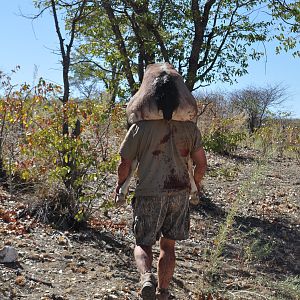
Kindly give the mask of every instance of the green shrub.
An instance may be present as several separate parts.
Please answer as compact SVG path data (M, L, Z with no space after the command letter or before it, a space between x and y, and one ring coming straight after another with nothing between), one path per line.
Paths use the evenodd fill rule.
M124 121L122 112L124 111L121 105L116 105L113 109L105 102L99 102L90 100L80 101L71 100L64 105L56 98L59 87L55 87L46 83L42 80L36 87L30 88L27 84L26 89L28 93L25 103L19 93L20 99L14 103L22 103L22 110L14 110L12 122L18 124L22 121L21 134L15 136L13 142L15 151L13 156L4 160L5 166L14 177L18 177L23 181L33 184L33 189L40 199L40 208L34 208L43 219L56 222L73 224L86 222L94 209L95 200L99 202L105 193L107 198L111 197L111 192L108 188L109 174L115 171L119 159L116 149L111 145L116 145L121 135L120 128L120 123ZM68 133L63 135L63 128L64 120L67 120L68 128Z
M246 138L246 132L238 130L234 128L234 119L230 118L231 119L223 119L219 121L213 122L209 130L203 137L203 143L206 150L221 154L229 154L236 149L239 144Z

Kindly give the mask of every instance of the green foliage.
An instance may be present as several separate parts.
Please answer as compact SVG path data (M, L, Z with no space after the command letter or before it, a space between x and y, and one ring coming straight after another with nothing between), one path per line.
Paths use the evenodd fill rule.
M300 299L300 277L298 276L288 276L285 280L279 281L274 288L277 290L277 294L281 295L280 296L279 299L287 299L289 296L289 299Z
M244 131L236 131L232 130L234 121L231 117L227 119L216 120L212 124L208 132L203 137L203 145L206 150L221 154L228 154L235 150L240 142L246 139L246 135Z
M14 174L13 173L13 168L12 163L19 150L18 147L25 137L27 128L32 125L36 107L41 100L45 97L46 89L51 93L55 93L56 87L52 84L48 84L47 87L45 82L41 79L37 85L33 87L25 83L19 86L11 84L11 78L9 75L1 73L0 75L1 79L1 85L2 95L0 99L0 115L1 119L0 124L0 162L3 173L7 173L11 181ZM18 68L11 73L15 73Z
M237 77L242 76L247 73L249 60L258 60L265 55L264 47L256 47L276 37L280 42L279 51L281 46L285 49L296 49L299 32L299 1L287 4L284 2L259 0L255 1L211 1L204 4L198 1L179 0L171 1L86 1L79 19L75 17L81 2L55 0L56 9L65 23L67 32L75 32L77 50L73 57L77 63L73 63L71 67L74 74L74 84L85 88L89 85L89 94L97 84L96 79L105 87L105 92L110 95L113 103L118 98L124 100L129 98L131 94L135 92L141 82L145 68L149 63L167 61L173 64L183 76L190 90L194 91L200 86L204 86L219 81L233 83ZM50 9L50 0L35 0L34 4L41 14L46 9Z
M191 1L135 1L130 3L126 1L105 1L115 14L110 16L104 5L98 1L92 2L87 6L87 17L81 20L78 37L80 41L78 46L76 59L83 63L74 65L75 76L82 76L87 78L96 77L102 81L109 92L117 91L120 98L125 99L129 96L128 79L132 74L135 82L131 88L139 85L141 79L140 72L147 65L155 61L170 61L180 72L189 83L189 89L197 89L193 86L197 83L204 85L219 81L233 82L235 77L247 74L248 59L257 60L263 56L263 51L257 51L257 47L253 47L254 43L268 41L268 29L272 22L266 18L257 18L265 1L216 1L210 6L206 5L207 11L202 7L192 7ZM196 60L193 65L189 65L192 56L196 56ZM193 68L197 69L195 73L190 73ZM117 36L116 29L120 32L121 36Z
M276 48L276 52L279 53L283 51L293 51L292 53L294 57L300 57L300 51L296 49L299 44L300 22L300 1L273 1L269 6L271 10L273 17L277 22L276 26L273 27L278 29L277 30L275 37L279 42L279 44Z
M220 169L212 169L208 171L209 176L214 177L223 178L227 181L232 181L236 179L239 169L238 165L234 165L236 166L228 167L229 166L218 168Z
M233 230L233 225L235 221L236 216L238 215L239 209L247 203L250 194L253 194L253 190L255 190L258 182L263 178L265 165L263 161L261 161L253 167L252 171L249 175L249 177L240 187L238 192L235 196L234 200L227 214L224 223L220 227L217 235L214 240L214 248L210 254L209 264L206 271L207 276L212 279L216 274L222 263L222 257L229 236Z
M245 247L245 256L246 260L251 261L255 260L256 261L264 261L269 258L270 258L273 252L275 245L270 241L268 241L260 239L253 239L249 245Z
M116 167L117 159L116 155L113 155L109 148L108 138L110 123L110 115L107 111L105 105L98 103L88 102L78 103L70 101L62 107L61 103L53 101L49 103L44 103L36 117L35 122L38 126L29 127L26 133L26 139L22 147L22 153L26 159L31 158L31 164L29 168L23 169L19 168L23 177L37 180L41 179L41 175L54 182L61 182L67 190L69 190L75 199L74 217L78 220L82 220L89 216L88 208L93 200L101 195L97 182L104 182L108 172L114 171ZM67 115L70 128L75 128L77 120L81 119L81 134L75 138L71 133L68 137L61 134L61 126L63 118ZM88 187L91 184L95 186L92 188Z
M112 110L109 103L88 100L81 102L71 100L64 105L56 100L56 93L60 92L60 88L41 80L37 86L22 85L19 90L12 91L9 97L4 97L0 102L0 113L5 114L6 125L17 129L18 134L13 137L14 155L8 155L9 146L5 147L4 167L10 171L12 177L19 178L24 182L33 183L38 192L42 188L41 198L49 202L45 207L52 206L62 218L65 213L72 221L83 222L90 217L94 201L102 197L107 188L108 175L116 170L119 158L116 149L110 144L116 144L121 133L120 124L124 123L122 105L116 105ZM68 119L69 133L62 135L62 124L65 119ZM41 187L48 186L48 193Z

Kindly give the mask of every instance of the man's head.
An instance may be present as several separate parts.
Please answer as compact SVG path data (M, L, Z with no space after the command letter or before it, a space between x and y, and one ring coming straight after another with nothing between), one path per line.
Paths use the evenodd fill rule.
M141 86L137 93L132 97L128 104L126 111L129 123L134 123L141 120L146 120L171 119L181 121L195 120L197 115L197 105L195 100L191 93L186 86L181 76L170 63L159 63L149 65L146 69Z

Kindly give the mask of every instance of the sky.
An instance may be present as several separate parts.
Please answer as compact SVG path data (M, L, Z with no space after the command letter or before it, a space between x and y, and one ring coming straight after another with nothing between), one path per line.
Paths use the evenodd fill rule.
M20 70L12 77L12 81L17 84L26 82L30 84L36 83L39 77L43 77L45 80L60 84L62 83L62 74L60 62L60 56L54 51L58 49L58 39L56 34L52 17L47 14L42 15L39 19L33 21L20 15L32 15L35 11L32 0L0 0L1 5L0 14L0 39L1 43L0 52L0 70L8 73L18 65L20 66ZM293 117L300 118L300 58L293 58L291 53L283 53L279 55L275 55L275 45L266 45L267 53L267 59L263 59L257 62L250 61L248 72L249 74L237 79L238 83L232 85L219 83L208 88L208 90L220 89L228 91L245 88L249 86L262 87L269 85L280 84L287 88L287 94L288 98L285 102L284 106L279 109L284 112L291 112Z

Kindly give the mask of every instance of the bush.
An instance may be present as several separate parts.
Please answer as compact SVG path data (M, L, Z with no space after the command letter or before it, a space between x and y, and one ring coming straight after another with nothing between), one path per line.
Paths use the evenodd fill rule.
M228 154L232 153L232 151L236 150L237 146L246 138L246 134L244 131L240 131L240 129L235 129L234 125L235 121L232 117L227 119L215 120L212 124L208 132L203 135L203 143L206 150L221 154Z
M270 119L265 125L260 128L256 130L253 136L253 140L254 146L262 150L264 154L268 153L272 155L276 154L282 156L287 155L295 157L300 163L300 124L295 120L286 120L283 123L282 120L274 119Z
M123 109L119 104L112 108L105 102L99 102L88 100L79 102L71 99L65 106L57 98L56 94L59 88L41 81L35 88L26 87L28 94L22 111L15 111L14 116L16 120L14 122L19 124L22 119L21 134L14 136L14 156L4 158L4 168L9 169L12 177L19 177L22 181L33 184L33 191L39 196L40 204L39 209L36 204L33 210L41 219L57 222L66 226L86 222L95 208L94 204L96 200L100 202L105 193L108 200L111 196L108 187L109 181L109 175L116 170L118 159L117 150L111 146L118 144L120 122L124 122L122 113ZM63 135L63 123L67 119L69 133ZM21 97L18 101L25 100Z

